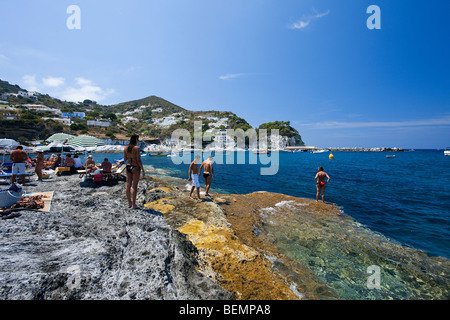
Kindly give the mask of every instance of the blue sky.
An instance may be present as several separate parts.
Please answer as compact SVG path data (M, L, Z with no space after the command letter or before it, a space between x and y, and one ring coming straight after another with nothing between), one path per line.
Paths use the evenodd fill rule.
M0 0L2 10L0 46L0 79L66 100L93 99L103 104L111 104L156 95L190 110L214 110L231 111L247 119L254 128L262 123L277 120L289 121L301 134L306 144L324 147L369 147L444 148L450 145L450 46L449 1L325 0L196 0L62 1ZM369 30L366 25L368 6L375 4L381 9L381 30ZM68 30L66 22L70 15L66 12L69 5L78 5L81 11L81 30Z

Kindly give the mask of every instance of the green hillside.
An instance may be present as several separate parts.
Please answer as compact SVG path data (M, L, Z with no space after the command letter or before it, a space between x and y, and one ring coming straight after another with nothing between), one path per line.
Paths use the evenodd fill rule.
M137 100L130 101L108 106L108 110L112 112L122 113L133 110L141 106L149 106L151 110L162 108L165 114L169 114L187 111L183 108L176 105L166 100L156 96L150 96L145 98Z
M6 81L0 80L0 93L18 93L19 90L24 90L17 85L13 85Z
M0 138L21 138L21 140L41 140L56 132L62 131L73 134L89 134L100 138L125 139L136 133L146 140L163 140L171 137L173 131L177 129L185 129L194 134L194 121L202 121L202 132L210 132L228 129L241 129L245 131L253 127L246 120L229 111L190 111L155 95L144 98L112 105L102 105L90 100L76 103L53 98L47 94L39 94L33 97L24 97L16 95L19 90L26 91L18 86L10 84L6 81L0 80L0 94L7 93L11 94L7 100L9 107L0 110L0 122L2 126L0 133ZM281 134L286 136L297 145L304 145L297 130L291 127L289 122L276 121L260 125L260 128L269 129L279 129ZM72 125L64 125L52 119L59 117L54 110L69 113L78 112L85 112L85 119L72 119ZM96 120L110 123L109 127L92 127L87 125L88 120ZM37 105L45 105L53 110L34 110L25 106L30 104Z

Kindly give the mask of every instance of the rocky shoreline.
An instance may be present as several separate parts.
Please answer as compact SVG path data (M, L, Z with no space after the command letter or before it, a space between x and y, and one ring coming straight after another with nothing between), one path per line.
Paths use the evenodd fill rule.
M170 227L161 213L151 210L134 210L128 209L124 191L124 181L112 182L108 185L96 185L92 182L84 182L77 176L54 177L41 183L31 183L24 188L27 193L54 191L50 213L22 210L19 218L0 221L0 271L0 299L8 300L55 299L92 299L96 300L135 299L169 300L182 299L233 299L232 295L197 270L198 264L198 250L178 231ZM149 190L157 185L151 178L141 181L139 198L141 203L145 200L145 190Z
M232 299L249 300L297 300L303 298L313 299L318 298L297 288L293 279L279 271L282 265L281 260L274 264L272 257L281 257L271 246L258 246L247 241L239 226L230 224L230 214L225 207L230 197L216 194L200 203L189 198L187 191L170 183L148 175L140 181L137 201L142 209L134 210L128 208L125 196L125 181L114 181L97 184L91 181L84 182L77 175L57 177L41 182L31 182L23 188L27 194L54 191L50 212L20 211L21 216L14 219L0 221L0 271L0 299L8 300L49 299L92 299L213 300Z
M397 245L362 229L335 205L318 203L313 200L266 192L257 192L247 195L233 195L215 194L201 202L190 199L184 182L153 177L150 170L148 175L140 181L137 201L142 210L128 209L125 194L125 180L97 183L90 181L83 182L78 175L55 177L40 183L34 181L24 187L26 194L54 191L50 212L22 210L19 217L0 221L0 300L68 300L261 300L342 299L341 294L310 269L315 266L323 266L329 275L336 271L336 279L346 279L347 283L362 282L354 290L360 291L360 297L390 299L389 295L371 296L372 292L365 287L366 276L364 267L375 264L399 273L392 282L398 296L442 299L447 296L448 259L431 258L422 252ZM289 249L281 252L275 238L285 247L302 243L301 250L310 250L306 262L291 258ZM348 269L342 269L341 264L348 260ZM332 257L338 253L342 254L338 261ZM357 265L358 270L349 268L351 264ZM409 279L421 279L411 283Z

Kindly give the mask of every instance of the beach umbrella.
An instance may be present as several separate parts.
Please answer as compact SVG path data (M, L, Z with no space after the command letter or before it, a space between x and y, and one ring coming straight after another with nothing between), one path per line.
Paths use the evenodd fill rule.
M19 143L12 139L0 139L0 148L15 148L20 145Z
M50 142L59 141L63 141L70 140L76 137L76 136L68 134L62 133L57 133L48 138L46 141Z
M67 145L75 147L85 147L83 148L102 146L106 144L101 140L97 138L92 136L82 135L83 136L79 136L72 139L67 142Z

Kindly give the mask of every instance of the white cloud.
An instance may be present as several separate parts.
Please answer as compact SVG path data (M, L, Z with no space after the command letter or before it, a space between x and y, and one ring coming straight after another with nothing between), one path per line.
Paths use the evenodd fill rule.
M354 122L343 122L333 121L304 124L302 125L309 127L313 129L341 129L364 128L393 128L408 127L431 126L445 126L450 125L450 116L445 116L441 118L435 118L418 120L404 121L384 121Z
M219 79L224 80L228 80L244 76L247 74L244 73L238 73L234 74L228 74L220 76L219 75Z
M330 12L328 9L326 12L313 14L314 15L305 16L301 19L298 21L294 23L289 26L290 29L298 29L300 30L305 28L309 26L313 20L319 19L328 15Z
M22 77L22 87L29 91L37 91L64 100L76 102L83 101L86 99L92 100L100 102L116 91L109 89L104 89L97 85L91 80L81 77L75 78L73 85L66 84L66 80L62 77L45 77L38 81L35 75L26 75Z
M97 101L101 101L111 94L115 91L111 89L105 90L100 87L96 85L90 80L80 77L75 79L76 87L68 87L64 89L61 93L60 98L64 100L76 102L82 101L86 99Z
M36 75L24 75L22 78L23 86L26 90L31 91L38 91L38 84L36 79Z
M60 77L49 77L45 78L42 78L42 81L45 86L52 87L58 87L64 84L65 80L64 78Z

